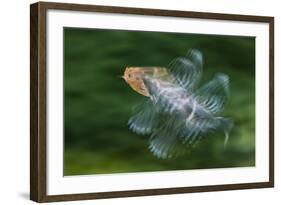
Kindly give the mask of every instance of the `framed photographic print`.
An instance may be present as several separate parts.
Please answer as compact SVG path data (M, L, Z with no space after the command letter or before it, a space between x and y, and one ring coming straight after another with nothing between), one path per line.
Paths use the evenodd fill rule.
M274 186L274 67L274 17L163 10L39 2L31 5L30 33L31 43L30 57L31 67L31 86L30 199L39 202L43 202L184 193L270 187Z

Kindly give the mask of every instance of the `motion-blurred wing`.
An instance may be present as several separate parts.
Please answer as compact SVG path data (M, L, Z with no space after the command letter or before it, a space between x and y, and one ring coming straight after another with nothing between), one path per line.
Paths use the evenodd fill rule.
M195 96L196 100L204 107L212 113L215 114L221 112L224 107L226 101L228 97L229 89L229 78L227 75L223 74L217 74L211 81L204 85L199 89L196 91Z
M225 135L225 141L224 145L226 145L228 138L229 133L233 126L233 122L231 119L220 117L214 117L207 119L208 118L202 119L194 118L187 123L186 128L187 133L184 135L184 143L193 144L197 143L201 138L202 136L206 136L206 134L211 133L218 131L222 131Z
M128 126L129 124L129 129L138 134L144 135L149 134L152 132L153 128L157 122L158 118L157 119L157 114L154 108L153 107L151 100L149 100L151 99L147 100L143 103L138 106L135 111L137 114L133 116L129 119Z
M202 71L203 63L203 57L201 52L195 49L190 49L186 56L177 58L170 63L168 67L175 81L182 87L188 91L191 92L195 89L198 84L200 80Z
M187 151L186 147L187 146L183 144L181 139L176 137L175 135L178 130L175 126L178 122L175 122L176 118L168 118L165 120L167 120L165 124L153 132L150 138L149 143L149 148L152 153L159 158L165 159L170 158L176 157L182 155Z
M199 142L202 137L208 132L215 130L216 124L210 120L203 120L193 119L188 121L188 122L174 116L169 116L160 128L154 131L151 136L150 141L149 147L152 153L159 158L170 158L182 155L187 151L187 148L192 146Z
M205 119L198 119L194 118L188 122L182 123L183 121L179 119L175 118L171 119L171 118L166 121L167 123L158 129L153 132L149 142L149 148L153 154L159 158L163 159L176 157L185 154L188 149L187 148L195 145L204 137L213 132L221 130L225 133L225 144L227 143L229 132L233 125L232 121L230 119L218 117L219 118Z

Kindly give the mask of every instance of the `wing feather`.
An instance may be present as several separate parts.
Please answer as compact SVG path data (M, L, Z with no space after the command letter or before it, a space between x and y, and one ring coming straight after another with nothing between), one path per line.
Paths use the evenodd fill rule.
M128 122L129 128L129 129L138 134L144 135L149 134L152 132L153 128L158 121L158 115L152 104L151 100L146 100L146 101L138 106L136 110L135 109L136 114L130 118Z
M190 49L186 56L177 58L170 63L168 67L176 83L188 91L191 92L196 88L201 78L203 63L203 57L201 52L195 49Z
M216 114L222 111L227 100L229 93L229 78L227 75L223 74L217 74L211 81L204 85L196 91L195 95L196 100L204 107L214 114Z

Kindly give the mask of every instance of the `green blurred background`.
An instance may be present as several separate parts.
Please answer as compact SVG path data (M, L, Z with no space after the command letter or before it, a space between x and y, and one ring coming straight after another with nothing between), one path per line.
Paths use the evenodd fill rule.
M109 173L196 169L213 168L255 166L255 37L248 37L184 34L169 33L120 31L71 28L64 28L64 35L64 167L64 175L79 175ZM226 149L223 148L224 134L211 135L205 138L193 149L183 156L178 158L165 160L156 158L148 149L148 137L136 135L128 130L127 121L133 113L131 109L144 98L131 89L120 77L127 66L165 66L176 57L184 55L189 48L197 48L204 53L204 66L202 83L206 82L212 78L215 73L222 72L230 75L230 98L222 115L232 118L235 124L230 136Z

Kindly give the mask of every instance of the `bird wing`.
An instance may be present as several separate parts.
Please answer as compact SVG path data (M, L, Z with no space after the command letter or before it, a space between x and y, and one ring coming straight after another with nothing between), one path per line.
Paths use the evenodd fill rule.
M178 122L177 122L176 118L172 117L173 118L169 117L165 118L165 116L162 120L163 124L159 128L154 130L149 140L149 148L152 153L159 158L165 159L170 158L171 158L182 155L187 151L186 146L183 144L181 139L175 136L178 130L180 129L175 129L176 126Z
M168 69L169 69L176 83L182 87L183 88L192 93L197 86L201 78L203 63L203 57L201 52L195 49L190 49L187 54L187 55L183 57L179 57L175 59L168 65Z
M149 148L153 154L159 158L163 159L176 157L185 154L188 149L187 148L195 145L204 137L211 133L219 130L223 130L225 134L225 144L227 143L228 137L229 132L233 124L231 120L226 118L218 117L208 118L210 119L204 118L202 119L194 117L194 118L185 121L179 118L173 116L166 119L162 126L157 129L153 131L149 141Z
M204 107L212 113L215 114L221 112L223 109L229 94L229 78L227 75L223 74L217 74L213 79L204 85L195 92L195 99Z
M149 134L152 132L154 126L156 126L155 124L157 123L158 119L156 111L153 107L153 105L150 99L145 101L136 107L135 111L133 112L137 113L128 120L129 129L138 134L144 135Z
M187 150L187 148L193 146L200 141L200 140L207 132L214 131L216 128L217 121L213 121L209 119L198 119L194 118L187 121L182 119L175 116L169 116L163 122L162 126L154 130L150 138L149 144L149 148L153 154L159 158L163 158L163 159L175 157L184 154Z

